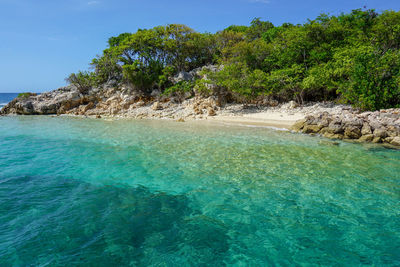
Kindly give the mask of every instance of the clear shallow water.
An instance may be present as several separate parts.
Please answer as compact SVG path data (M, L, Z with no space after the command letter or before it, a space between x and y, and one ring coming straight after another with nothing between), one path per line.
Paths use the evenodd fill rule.
M0 109L4 106L9 102L18 96L18 93L0 93Z
M100 266L121 265L144 266L198 265L217 266L231 265L242 266L289 265L356 265L399 266L400 259L400 151L345 143L336 146L319 138L266 129L157 121L110 121L53 117L0 117L0 266L41 266L86 265Z

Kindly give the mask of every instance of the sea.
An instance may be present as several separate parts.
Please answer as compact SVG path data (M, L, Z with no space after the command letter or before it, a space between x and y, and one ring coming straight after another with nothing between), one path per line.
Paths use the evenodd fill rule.
M400 151L386 148L378 145L349 143L260 127L246 127L208 122L183 122L121 119L117 120L40 116L2 116L0 120L0 266L400 266Z
M18 93L0 93L0 109L4 106L9 102L11 101L18 96Z

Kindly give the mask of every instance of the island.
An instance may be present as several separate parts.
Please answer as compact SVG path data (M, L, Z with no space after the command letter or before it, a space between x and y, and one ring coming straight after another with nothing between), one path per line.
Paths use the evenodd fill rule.
M90 63L91 70L72 73L66 79L69 85L50 92L40 94L24 93L2 108L0 114L41 115L67 115L96 117L164 118L180 121L204 119L228 122L279 127L308 134L319 134L329 138L388 144L395 147L400 146L400 12L356 9L348 14L333 16L323 14L301 25L285 23L277 27L270 22L255 18L248 27L233 25L216 33L200 33L182 24L173 24L138 30L134 33L124 33L108 39L108 47Z

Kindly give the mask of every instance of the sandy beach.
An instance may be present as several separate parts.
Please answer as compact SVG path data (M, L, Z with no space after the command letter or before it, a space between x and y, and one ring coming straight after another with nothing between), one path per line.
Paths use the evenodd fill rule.
M275 112L260 112L258 113L245 113L241 115L235 115L231 116L223 115L219 115L212 117L208 117L209 120L227 123L234 124L248 125L255 126L264 126L280 128L289 129L297 121L304 118L306 115L299 112L295 113Z

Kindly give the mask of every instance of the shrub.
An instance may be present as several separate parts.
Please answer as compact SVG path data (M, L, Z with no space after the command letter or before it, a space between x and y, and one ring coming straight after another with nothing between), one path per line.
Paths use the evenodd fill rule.
M79 73L73 73L69 75L66 79L67 82L77 87L78 90L83 94L87 94L90 88L94 86L96 81L96 77L94 73L86 71L82 72L82 71L77 72Z
M350 69L348 81L340 86L337 92L341 93L344 100L363 110L374 110L393 107L399 107L400 103L400 55L399 51L388 51L382 54L377 51L372 47L359 47L350 60L352 68Z
M181 81L170 87L166 89L163 93L163 95L171 97L177 97L179 101L182 101L189 96L192 96L193 94L193 90L194 84L193 82L185 81Z
M38 94L29 92L25 92L23 93L19 93L17 97L18 98L27 98L31 96L35 96Z
M233 93L236 97L238 101L247 103L254 99L259 95L267 92L267 74L261 70L257 69L251 71L246 64L242 63L234 63L224 67L224 69L211 75L210 77L217 86L224 88L229 91Z

